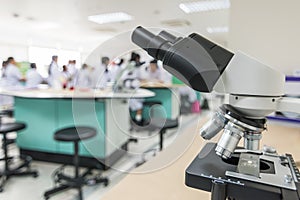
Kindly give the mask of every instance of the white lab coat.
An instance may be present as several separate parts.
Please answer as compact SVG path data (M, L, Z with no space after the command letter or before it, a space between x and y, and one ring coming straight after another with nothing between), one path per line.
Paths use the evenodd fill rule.
M9 86L16 86L21 85L20 80L22 77L22 75L18 67L12 64L8 64L6 67L5 71L5 75L8 87Z
M0 106L10 106L14 104L14 98L12 96L0 95ZM8 88L7 89L11 87L9 86L6 78L4 74L3 75L1 78L0 83L0 87L4 88Z
M107 83L111 81L111 72L108 70L104 70L107 68L103 65L99 66L101 67L93 68L95 69L91 71L91 83L92 88L102 89L106 87L107 87Z
M43 80L42 76L38 73L36 69L29 69L26 74L26 87L29 88L34 88L38 86Z
M115 80L119 73L122 71L123 67L121 64L121 66L117 65L114 65L111 69L110 71L111 75L111 81L113 82L117 81Z
M146 81L163 81L162 72L160 69L158 69L154 72L151 71L149 67L147 71L148 72L147 75L146 79L148 80Z
M91 79L91 77L90 70L87 68L83 69L81 69L78 74L77 78L75 82L76 87L81 88L90 88L92 84Z
M52 62L49 67L49 72L50 72L48 80L50 86L53 87L57 87L57 88L62 86L61 84L62 74L61 76L61 71L57 63L56 62Z
M71 80L68 82L68 86L70 87L74 86L77 81L76 79L78 78L78 70L74 64L69 64L67 67L68 71L70 75Z
M20 84L20 80L22 77L21 73L19 70L19 68L12 64L8 64L4 70L3 73L3 75L0 82L0 87L11 90L17 90L24 87ZM10 105L11 107L14 103L14 98L10 96L2 95L0 95L0 104L1 106L5 106Z

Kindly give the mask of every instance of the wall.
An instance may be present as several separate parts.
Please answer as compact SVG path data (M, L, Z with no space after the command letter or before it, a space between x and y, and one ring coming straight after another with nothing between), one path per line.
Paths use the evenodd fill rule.
M16 61L28 61L28 48L27 46L19 45L1 44L0 45L0 59L2 60L6 60L7 58L11 56L15 58Z
M287 74L292 74L293 70L300 69L300 14L299 10L300 6L300 0L247 0L231 0L230 27L228 38L228 47L234 50L238 49L279 70Z

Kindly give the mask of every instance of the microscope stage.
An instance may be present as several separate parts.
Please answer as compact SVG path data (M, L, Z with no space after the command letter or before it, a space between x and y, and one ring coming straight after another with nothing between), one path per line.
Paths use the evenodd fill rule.
M256 198L260 200L265 199L280 200L285 199L290 200L299 199L299 186L298 177L292 180L294 188L275 186L271 181L270 184L265 182L257 181L255 176L253 180L249 179L245 179L245 177L252 177L248 175L240 174L241 179L228 174L238 174L237 171L240 154L234 154L229 160L224 160L215 153L216 144L208 142L186 170L185 181L186 185L190 187L206 191L213 192L212 189L214 182L225 184L226 197L230 197L239 200L252 200ZM275 170L276 166L272 162L265 160L260 160L260 174L266 175L267 174L275 176L276 171ZM286 155L292 162L291 173L295 174L299 174L298 168L296 169L292 158L290 155Z

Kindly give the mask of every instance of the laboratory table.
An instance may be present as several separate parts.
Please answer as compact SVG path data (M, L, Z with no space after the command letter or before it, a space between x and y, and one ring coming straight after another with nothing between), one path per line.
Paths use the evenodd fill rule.
M87 126L94 127L97 131L97 136L92 139L80 142L80 147L81 165L94 168L107 169L126 153L127 145L130 136L129 129L130 123L128 101L129 98L145 98L154 96L154 93L145 89L140 89L130 93L114 93L108 89L106 90L74 90L36 89L26 89L10 90L0 89L0 94L13 96L15 100L14 111L16 120L27 123L27 128L18 134L17 140L17 144L20 149L20 153L32 156L33 159L44 161L63 163L67 164L72 162L73 147L71 143L62 142L58 142L53 139L53 135L56 130L66 127L75 126Z

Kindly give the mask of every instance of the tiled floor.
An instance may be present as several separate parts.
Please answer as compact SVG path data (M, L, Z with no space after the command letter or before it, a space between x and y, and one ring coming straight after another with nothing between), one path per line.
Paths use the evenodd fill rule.
M117 162L112 169L105 171L103 175L109 177L110 183L108 187L104 187L103 185L89 186L84 187L83 191L85 200L91 200L100 199L102 195L119 182L126 174L135 167L135 163L140 162L143 156L147 159L152 159L153 151L142 156L142 153L150 149L158 148L158 137L156 133L149 135L149 132L139 132L132 134L140 138L138 144L130 144L129 149L130 153ZM25 177L13 178L9 180L5 186L3 193L0 193L0 200L39 200L43 199L43 192L53 186L53 182L51 176L53 172L60 165L51 163L32 161L32 168L39 170L39 178ZM165 136L164 146L166 146L176 139L177 134L179 134L187 127L193 123L197 123L200 115L186 115L181 118L181 125L179 130L170 130ZM76 199L77 191L73 190L69 190L52 197L51 200L71 200ZM18 149L16 146L12 145L10 148L10 152L17 155ZM3 168L2 164L0 168Z

